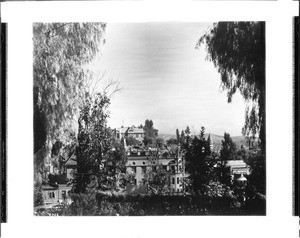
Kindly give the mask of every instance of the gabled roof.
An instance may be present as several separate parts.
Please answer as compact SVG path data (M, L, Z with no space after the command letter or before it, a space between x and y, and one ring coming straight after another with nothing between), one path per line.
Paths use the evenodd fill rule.
M126 133L126 131L130 128L128 127L123 127L119 128L116 128L117 131L122 134Z
M128 129L128 134L135 133L144 134L144 130L141 128L132 127Z
M233 167L247 167L247 164L242 160L228 160L226 164L226 166Z

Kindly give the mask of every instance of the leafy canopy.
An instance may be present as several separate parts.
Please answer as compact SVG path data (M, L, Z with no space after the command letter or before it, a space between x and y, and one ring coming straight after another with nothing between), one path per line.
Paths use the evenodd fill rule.
M189 175L189 179L191 180L191 188L193 192L197 195L204 194L207 192L207 185L211 179L212 169L213 168L212 163L213 162L210 157L211 152L210 150L210 146L205 138L205 128L201 126L201 130L199 136L194 136L194 137L189 144L185 144L186 151L185 155L186 161L186 170Z
M230 136L230 134L225 132L224 135L224 140L222 140L222 148L220 152L220 159L223 161L231 160L235 160L236 159L237 151L236 144L235 144Z
M77 168L78 175L75 181L75 193L82 193L87 191L87 189L99 189L103 190L116 188L118 175L125 171L125 151L121 144L114 140L111 129L107 127L107 119L109 115L108 108L110 104L110 99L105 94L97 93L94 99L88 95L84 106L81 111L80 116L78 121L79 125L78 132L78 145L76 150Z
M221 75L221 87L225 90L227 90L228 102L232 102L232 97L238 90L244 98L249 104L246 109L245 118L245 123L242 131L244 135L255 135L259 133L260 139L263 145L265 140L265 124L264 120L265 106L265 24L262 22L220 22L214 24L212 28L200 38L196 46L198 49L202 44L206 44L207 55L207 59L211 61Z
M92 61L100 50L100 47L103 42L103 35L105 28L105 24L101 23L35 23L33 26L33 37L34 53L33 61L34 83L34 126L35 152L48 141L54 141L59 140L63 142L67 141L72 133L76 132L76 120L74 120L74 116L79 114L79 109L82 104L90 74L85 68L85 65Z

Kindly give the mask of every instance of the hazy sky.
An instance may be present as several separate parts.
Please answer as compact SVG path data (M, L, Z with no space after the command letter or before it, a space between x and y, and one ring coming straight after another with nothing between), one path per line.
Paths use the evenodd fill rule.
M106 72L108 76L118 81L123 89L120 93L115 94L111 101L111 115L108 122L111 127L129 126L143 124L146 119L153 119L154 127L158 129L160 133L175 133L176 128L185 129L188 124L192 131L198 133L201 126L205 127L207 132L223 135L225 131L233 135L240 135L244 120L245 103L239 93L234 94L232 103L228 104L226 94L220 87L220 76L211 62L205 60L206 53L203 46L200 50L196 50L195 46L199 38L208 28L212 24L204 23L116 23L107 25L105 38L106 42L103 48L101 59L97 67Z

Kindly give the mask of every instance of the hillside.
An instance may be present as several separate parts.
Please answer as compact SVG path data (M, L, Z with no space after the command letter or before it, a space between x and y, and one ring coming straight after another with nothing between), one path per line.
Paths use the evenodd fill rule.
M210 134L211 139L212 139L215 150L218 151L220 150L222 145L223 135L222 136L214 134ZM234 143L236 144L237 148L240 148L242 144L246 149L248 147L247 142L244 136L234 136L232 137L231 137ZM171 138L176 138L176 135L174 134L161 134L157 135L161 138L163 138L165 141ZM205 134L206 138L207 138L209 134L207 134L209 133Z

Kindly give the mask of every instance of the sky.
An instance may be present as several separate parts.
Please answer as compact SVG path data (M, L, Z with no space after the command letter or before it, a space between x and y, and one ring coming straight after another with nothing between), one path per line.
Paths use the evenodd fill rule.
M212 23L189 23L162 22L158 23L108 23L105 35L105 43L101 52L101 56L95 64L98 72L105 72L106 77L118 81L122 90L111 97L110 116L107 124L114 128L144 124L146 119L152 119L154 126L160 133L175 134L176 128L183 131L188 125L193 133L199 133L201 126L206 127L206 132L221 135L227 132L234 136L240 136L244 121L245 103L238 91L234 96L231 104L227 102L226 91L222 91L220 84L220 76L213 64L206 59L206 53L204 44L200 49L195 49L195 45L203 33L209 29Z

